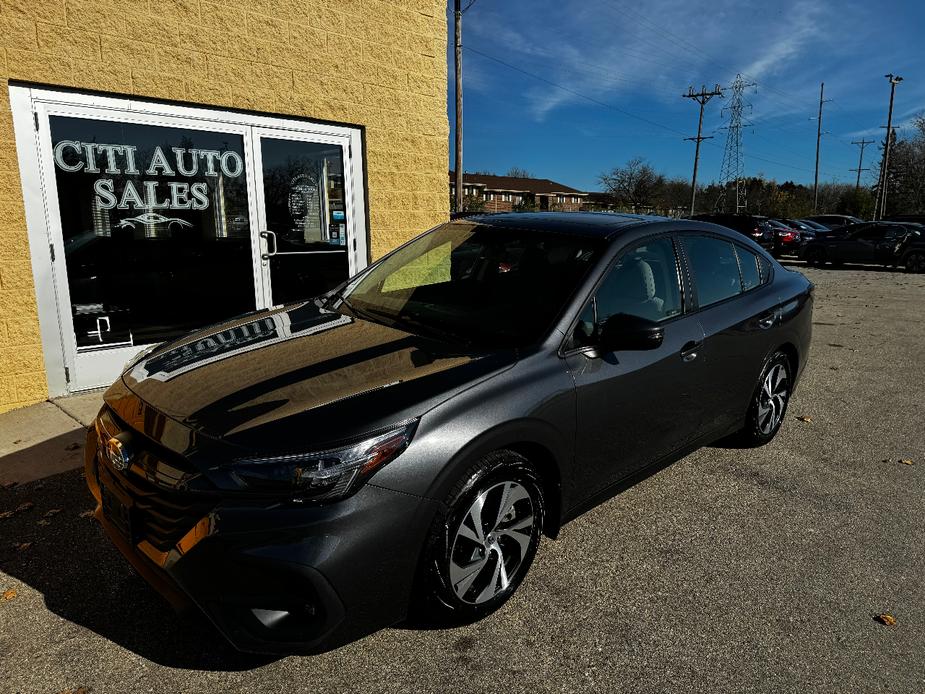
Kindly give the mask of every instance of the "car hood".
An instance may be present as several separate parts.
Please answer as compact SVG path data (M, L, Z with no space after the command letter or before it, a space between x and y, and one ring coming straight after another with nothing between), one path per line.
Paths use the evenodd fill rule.
M288 449L307 440L316 443L346 439L407 418L419 416L454 393L515 363L515 351L474 352L381 324L320 309L313 302L253 314L202 330L157 348L124 371L123 384L149 406L207 436L261 450Z

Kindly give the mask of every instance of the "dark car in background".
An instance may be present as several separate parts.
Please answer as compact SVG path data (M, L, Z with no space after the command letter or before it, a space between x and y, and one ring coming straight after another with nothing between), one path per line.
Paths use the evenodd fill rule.
M832 229L849 225L863 223L861 219L850 215L830 214L824 214L822 215L815 215L808 218L809 221L813 221Z
M804 247L802 257L808 264L821 266L827 262L837 265L845 263L867 263L903 267L912 272L925 272L925 239L922 234L925 228L917 224L881 221L856 224L835 229L824 235L819 235Z
M726 213L705 213L692 216L692 219L720 225L736 231L757 243L766 250L773 253L776 247L776 232L771 226L767 217L758 215Z
M774 228L775 234L775 239L774 254L777 256L789 255L798 256L804 241L804 233L797 226L782 219L776 219L772 218L767 221Z
M441 225L390 253L330 293L307 301L249 314L179 338L136 357L104 396L105 404L88 433L85 470L99 521L115 545L150 583L178 605L197 604L235 647L252 652L308 652L336 645L405 618L413 607L454 620L474 620L499 608L522 582L543 535L555 537L563 523L698 447L723 438L751 447L770 442L784 421L788 401L809 357L814 286L801 274L784 268L750 238L713 224L627 215L574 213L477 216Z
M818 222L811 220L805 219L792 220L809 228L808 229L817 233L822 232L824 233L830 230L830 228Z

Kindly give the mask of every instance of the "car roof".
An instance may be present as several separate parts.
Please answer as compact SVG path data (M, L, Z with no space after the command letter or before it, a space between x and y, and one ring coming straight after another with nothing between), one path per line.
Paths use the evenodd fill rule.
M622 230L648 223L678 222L667 217L605 212L543 212L539 213L506 213L473 215L457 219L450 223L475 223L485 226L541 232L550 232L600 238L610 238Z

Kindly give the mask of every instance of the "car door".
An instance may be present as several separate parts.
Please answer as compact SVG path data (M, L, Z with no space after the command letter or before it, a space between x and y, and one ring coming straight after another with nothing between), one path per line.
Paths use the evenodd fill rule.
M741 421L744 416L766 356L771 348L771 338L780 319L779 298L771 283L771 264L764 257L740 244L719 236L690 233L680 235L680 243L690 275L693 297L697 304L697 315L704 337L702 365L706 386L698 401L703 411L703 432L721 435Z
M582 312L565 346L564 359L576 385L576 488L593 493L682 447L699 433L701 412L696 399L704 384L700 346L704 337L696 316L685 314L681 276L674 238L668 234L643 241L619 254ZM662 322L665 335L660 346L651 350L603 352L596 348L596 333L603 321L618 312Z
M849 233L840 249L840 258L846 262L859 262L864 263L879 262L880 252L880 247L884 242L886 226L878 224L872 224Z

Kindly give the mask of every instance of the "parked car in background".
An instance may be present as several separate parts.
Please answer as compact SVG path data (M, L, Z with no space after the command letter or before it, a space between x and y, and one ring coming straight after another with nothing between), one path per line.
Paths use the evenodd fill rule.
M925 272L925 229L921 225L879 221L857 224L835 229L824 235L820 234L803 248L802 257L808 264L821 266L827 262L837 265L845 263L871 263L892 266L901 266L912 272Z
M776 232L769 223L768 218L764 216L745 214L721 213L705 213L692 216L692 219L721 225L738 232L751 239L768 251L773 253L776 246Z
M912 223L925 225L925 215L915 214L906 214L902 215L898 215L885 217L880 221L892 221L907 224Z
M830 228L818 222L812 220L806 219L798 219L793 221L795 221L802 224L807 226L811 230L817 232L826 232L830 230Z
M555 537L563 523L695 449L730 435L745 448L771 442L785 419L788 401L808 360L814 286L799 272L788 271L749 238L717 225L625 215L579 213L481 215L441 225L393 251L332 292L312 300L252 313L160 345L134 359L104 396L104 406L87 434L85 479L96 501L95 516L115 545L147 580L181 606L197 605L239 650L307 653L406 618L411 604L424 604L429 614L469 623L498 609L522 583L544 534Z
M815 215L808 218L811 221L817 222L831 229L853 224L858 224L864 221L851 215L827 214Z
M777 256L790 255L799 255L804 240L803 233L796 226L781 219L777 219L771 218L768 223L775 229L775 240L774 253Z

